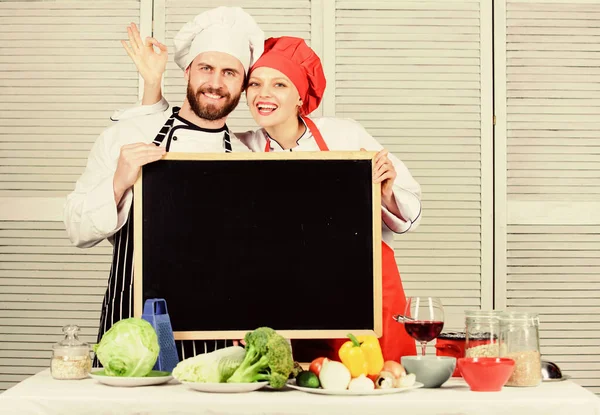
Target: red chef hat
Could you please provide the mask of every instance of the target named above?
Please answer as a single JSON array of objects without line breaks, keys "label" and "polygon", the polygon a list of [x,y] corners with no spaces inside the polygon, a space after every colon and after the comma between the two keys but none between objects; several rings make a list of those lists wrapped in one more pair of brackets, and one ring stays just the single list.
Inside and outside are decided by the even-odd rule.
[{"label": "red chef hat", "polygon": [[297,88],[303,103],[301,110],[302,115],[308,115],[318,107],[322,99],[326,85],[326,81],[320,58],[301,38],[284,36],[277,38],[270,38],[265,41],[264,52],[251,69],[251,71],[259,67],[267,67],[275,69],[286,75]]}]

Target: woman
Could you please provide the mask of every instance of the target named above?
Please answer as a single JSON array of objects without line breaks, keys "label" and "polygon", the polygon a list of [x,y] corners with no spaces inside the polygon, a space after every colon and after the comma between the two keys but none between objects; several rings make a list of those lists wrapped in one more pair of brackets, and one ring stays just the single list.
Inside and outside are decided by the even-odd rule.
[{"label": "woman", "polygon": [[[246,92],[247,102],[254,119],[262,128],[237,135],[252,151],[351,151],[363,149],[378,152],[375,158],[373,173],[373,183],[381,183],[382,216],[383,332],[380,342],[385,359],[399,361],[401,356],[416,354],[415,341],[408,336],[403,326],[392,319],[393,314],[403,313],[406,301],[392,246],[393,233],[403,233],[415,229],[419,223],[421,210],[420,187],[402,162],[388,152],[355,121],[348,119],[326,118],[311,119],[307,116],[318,107],[323,97],[326,83],[320,59],[314,51],[300,37],[269,38],[265,43],[264,53],[252,67],[249,74]],[[125,48],[138,67],[144,79],[150,80],[144,91],[143,105],[153,104],[160,99],[160,83],[155,80],[162,78],[162,73],[148,68],[161,66],[148,63],[157,58],[152,49],[153,43],[165,51],[166,47],[155,40],[148,38],[145,50],[128,48],[124,42]],[[322,355],[337,359],[336,352],[345,338],[329,341],[293,341],[295,360],[306,361]],[[165,100],[145,110],[164,110]],[[127,111],[120,116],[127,117]]]}]

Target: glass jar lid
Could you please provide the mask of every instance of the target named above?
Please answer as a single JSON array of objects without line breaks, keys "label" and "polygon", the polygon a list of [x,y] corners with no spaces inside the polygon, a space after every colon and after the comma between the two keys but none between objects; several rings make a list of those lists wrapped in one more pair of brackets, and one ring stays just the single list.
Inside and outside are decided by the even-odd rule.
[{"label": "glass jar lid", "polygon": [[466,320],[467,330],[471,324],[483,324],[498,325],[501,313],[502,312],[496,311],[470,310],[465,311]]},{"label": "glass jar lid", "polygon": [[497,318],[503,313],[499,311],[494,311],[474,310],[466,310],[464,315],[468,318],[478,318],[476,317],[485,318]]},{"label": "glass jar lid", "polygon": [[539,313],[533,312],[522,312],[517,311],[513,312],[505,312],[501,314],[500,319],[500,323],[504,325],[506,324],[527,325],[539,325]]},{"label": "glass jar lid", "polygon": [[53,345],[53,352],[54,356],[79,356],[88,355],[91,349],[89,344],[81,341],[78,339],[78,335],[80,328],[76,325],[65,325],[62,330],[65,336],[63,340]]}]

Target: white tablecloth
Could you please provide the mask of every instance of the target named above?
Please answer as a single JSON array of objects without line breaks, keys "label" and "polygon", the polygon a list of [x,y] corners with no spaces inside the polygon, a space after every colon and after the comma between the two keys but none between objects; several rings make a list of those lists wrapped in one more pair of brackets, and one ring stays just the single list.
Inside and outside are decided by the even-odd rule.
[{"label": "white tablecloth", "polygon": [[27,379],[0,395],[0,415],[99,414],[209,414],[213,415],[230,414],[309,414],[346,415],[387,414],[402,415],[425,414],[535,414],[600,415],[600,398],[570,381],[543,384],[534,388],[505,388],[500,392],[471,392],[462,379],[452,379],[439,389],[418,389],[391,395],[365,396],[327,396],[310,394],[290,389],[280,391],[264,390],[249,393],[231,394],[216,394],[193,391],[175,381],[165,385],[128,388],[120,388],[103,385],[90,378],[77,381],[59,381],[51,378],[49,369]]}]

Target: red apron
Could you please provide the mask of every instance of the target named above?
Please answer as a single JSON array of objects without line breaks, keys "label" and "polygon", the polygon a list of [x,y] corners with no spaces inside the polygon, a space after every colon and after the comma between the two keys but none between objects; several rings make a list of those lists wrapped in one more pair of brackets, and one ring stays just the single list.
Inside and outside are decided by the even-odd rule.
[{"label": "red apron", "polygon": [[[415,340],[407,334],[403,324],[398,323],[391,317],[395,314],[404,314],[406,303],[406,299],[397,265],[395,259],[393,249],[382,241],[382,289],[383,295],[382,304],[383,308],[382,317],[383,335],[379,340],[383,354],[384,360],[400,361],[401,356],[408,355],[416,355],[416,349]],[[294,360],[302,362],[309,362],[318,357],[325,356],[334,360],[340,360],[337,351],[348,339],[317,340],[292,340],[292,345],[294,352]],[[319,130],[312,120],[305,117],[303,119],[321,151],[329,151],[327,146]],[[270,152],[270,143],[268,138],[264,152]]]}]

